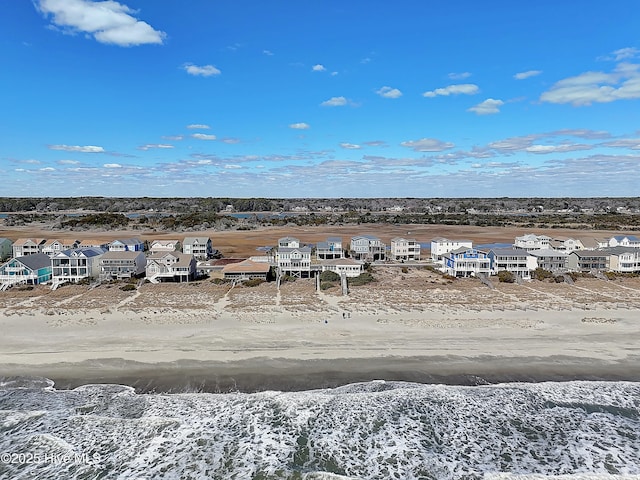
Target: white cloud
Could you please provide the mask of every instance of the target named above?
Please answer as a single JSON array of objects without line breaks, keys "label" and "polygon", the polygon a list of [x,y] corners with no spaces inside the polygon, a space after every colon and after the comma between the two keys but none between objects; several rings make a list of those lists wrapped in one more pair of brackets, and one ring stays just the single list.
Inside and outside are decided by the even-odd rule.
[{"label": "white cloud", "polygon": [[166,34],[151,27],[148,23],[139,20],[130,14],[136,13],[127,6],[112,0],[96,2],[89,0],[36,0],[36,7],[46,16],[51,15],[53,24],[69,32],[84,32],[92,35],[98,42],[123,46],[132,46],[144,44],[162,44]]},{"label": "white cloud", "polygon": [[462,94],[471,95],[479,93],[479,87],[474,84],[454,84],[443,88],[439,88],[432,91],[423,92],[423,96],[431,98],[438,96],[445,96]]},{"label": "white cloud", "polygon": [[569,103],[575,106],[587,106],[593,103],[606,103],[620,100],[640,98],[640,65],[625,63],[620,63],[612,73],[599,72],[586,72],[576,76],[560,80],[539,97],[542,102],[561,104]]},{"label": "white cloud", "polygon": [[146,151],[152,149],[171,149],[175,147],[173,145],[165,144],[147,144],[145,145],[139,146],[138,149],[141,150]]},{"label": "white cloud", "polygon": [[44,168],[40,168],[39,171],[46,172],[53,171],[57,170],[55,168],[51,167],[42,167]]},{"label": "white cloud", "polygon": [[68,160],[59,160],[57,163],[61,165],[77,165],[81,163],[81,162],[75,160],[71,160],[67,159]]},{"label": "white cloud", "polygon": [[70,152],[93,153],[105,153],[104,148],[99,146],[80,146],[58,145],[49,145],[48,148],[52,150],[65,151]]},{"label": "white cloud", "polygon": [[263,54],[268,56],[272,56],[275,54],[269,50],[265,50],[267,49],[263,50]]},{"label": "white cloud", "polygon": [[205,140],[209,141],[216,140],[216,135],[197,133],[191,135],[191,137],[200,140]]},{"label": "white cloud", "polygon": [[385,98],[390,98],[394,99],[399,97],[402,96],[402,92],[398,89],[387,86],[385,86],[376,91],[377,94]]},{"label": "white cloud", "polygon": [[341,106],[347,105],[348,102],[346,98],[342,96],[338,97],[333,97],[321,103],[321,106],[328,106],[332,107]]},{"label": "white cloud", "polygon": [[345,149],[361,149],[361,146],[356,144],[346,143],[340,143],[340,147],[344,148]]},{"label": "white cloud", "polygon": [[499,107],[505,103],[502,100],[489,98],[482,102],[466,110],[480,115],[495,114],[500,112]]},{"label": "white cloud", "polygon": [[206,65],[200,66],[188,63],[183,65],[183,69],[189,74],[195,76],[202,76],[206,77],[213,76],[221,75],[221,71],[212,65]]},{"label": "white cloud", "polygon": [[640,150],[640,138],[636,138],[634,139],[621,139],[602,143],[602,146],[617,148],[627,148],[635,150]]},{"label": "white cloud", "polygon": [[312,71],[321,72],[321,71],[325,71],[326,69],[323,65],[319,64],[317,64],[312,67]]},{"label": "white cloud", "polygon": [[459,80],[467,78],[471,76],[471,73],[469,72],[464,72],[460,73],[449,73],[447,77],[453,80]]},{"label": "white cloud", "polygon": [[542,71],[538,70],[531,70],[527,71],[521,72],[515,74],[514,77],[515,79],[520,80],[526,79],[531,77],[536,76],[542,73]]},{"label": "white cloud", "polygon": [[300,123],[294,123],[289,125],[289,128],[303,130],[309,129],[310,127],[310,125],[306,123],[302,122]]},{"label": "white cloud", "polygon": [[560,153],[576,151],[589,150],[593,148],[593,146],[584,144],[570,144],[550,145],[546,145],[536,144],[530,146],[525,149],[528,152],[537,154]]},{"label": "white cloud", "polygon": [[452,143],[430,138],[423,138],[414,142],[413,140],[409,141],[401,142],[401,146],[407,147],[412,149],[418,152],[440,152],[454,147],[455,145]]},{"label": "white cloud", "polygon": [[186,126],[187,129],[210,129],[210,126],[205,124],[191,124]]},{"label": "white cloud", "polygon": [[181,135],[171,135],[167,136],[162,136],[163,139],[173,141],[180,141],[184,139],[185,138]]},{"label": "white cloud", "polygon": [[226,144],[238,144],[241,142],[240,139],[231,137],[226,137],[220,140]]},{"label": "white cloud", "polygon": [[122,168],[124,167],[120,164],[116,163],[108,163],[103,165],[104,168],[113,169],[117,169]]},{"label": "white cloud", "polygon": [[616,61],[632,58],[640,56],[640,52],[637,48],[631,47],[623,48],[612,52]]}]

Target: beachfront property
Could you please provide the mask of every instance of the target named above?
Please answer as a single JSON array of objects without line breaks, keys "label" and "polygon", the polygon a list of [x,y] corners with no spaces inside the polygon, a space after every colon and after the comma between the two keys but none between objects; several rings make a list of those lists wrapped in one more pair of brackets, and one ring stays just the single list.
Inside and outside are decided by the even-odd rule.
[{"label": "beachfront property", "polygon": [[491,275],[491,260],[488,255],[488,252],[472,248],[462,247],[444,254],[442,257],[443,264],[442,271],[451,276],[460,278],[473,277],[481,275]]},{"label": "beachfront property", "polygon": [[0,261],[4,261],[9,259],[12,255],[13,251],[12,246],[12,242],[8,238],[0,237]]},{"label": "beachfront property", "polygon": [[143,275],[146,270],[146,258],[144,252],[140,251],[107,251],[100,259],[100,280],[126,279]]},{"label": "beachfront property", "polygon": [[344,274],[346,277],[351,278],[359,276],[363,270],[363,265],[362,263],[349,258],[337,258],[335,259],[325,260],[320,263],[322,273],[323,271],[331,271],[341,276]]},{"label": "beachfront property", "polygon": [[199,260],[207,260],[213,256],[213,248],[211,239],[208,237],[185,237],[182,243],[182,250],[184,254],[192,255]]},{"label": "beachfront property", "polygon": [[499,271],[506,271],[510,272],[518,278],[525,280],[531,279],[530,271],[537,269],[536,257],[532,256],[527,250],[514,248],[510,249],[491,249],[487,255],[491,260],[491,269],[493,273],[497,275]]},{"label": "beachfront property", "polygon": [[355,236],[351,238],[350,247],[350,254],[354,259],[364,261],[372,261],[385,260],[386,256],[386,246],[379,237],[371,235],[361,235],[359,236]]},{"label": "beachfront property", "polygon": [[344,258],[344,252],[342,244],[342,237],[328,237],[326,242],[318,242],[316,245],[316,258],[319,260],[324,260],[337,259]]},{"label": "beachfront property", "polygon": [[100,248],[108,251],[109,243],[95,239],[84,239],[79,242],[75,248]]},{"label": "beachfront property", "polygon": [[20,257],[34,254],[41,253],[45,243],[46,243],[46,239],[36,238],[19,238],[13,243],[12,248],[12,257]]},{"label": "beachfront property", "polygon": [[536,250],[549,249],[552,238],[546,235],[527,234],[519,237],[516,237],[513,246],[518,249],[523,249],[529,251]]},{"label": "beachfront property", "polygon": [[576,250],[581,250],[585,248],[585,246],[581,240],[568,237],[553,237],[549,243],[549,248],[553,250],[569,253]]},{"label": "beachfront property", "polygon": [[419,261],[421,257],[421,246],[419,242],[414,239],[407,239],[399,237],[396,237],[391,240],[391,248],[390,255],[392,260],[397,261]]},{"label": "beachfront property", "polygon": [[99,247],[88,247],[86,248],[78,248],[67,250],[60,252],[51,258],[53,289],[57,288],[58,285],[67,282],[71,282],[75,283],[81,280],[97,278],[100,273],[100,260],[107,250]]},{"label": "beachfront property", "polygon": [[144,242],[137,238],[128,238],[124,239],[117,239],[113,241],[108,244],[108,250],[114,252],[123,252],[127,251],[140,252],[144,252]]},{"label": "beachfront property", "polygon": [[472,241],[468,240],[452,240],[441,237],[431,240],[431,261],[442,263],[444,255],[460,248],[473,248]]},{"label": "beachfront property", "polygon": [[153,254],[158,254],[164,252],[168,252],[181,251],[182,245],[180,241],[176,239],[162,240],[156,239],[151,242],[149,246],[149,251]]},{"label": "beachfront property", "polygon": [[51,260],[45,253],[37,253],[13,258],[0,266],[0,291],[5,290],[14,285],[19,284],[29,284],[34,285],[49,282],[52,277],[52,271]]},{"label": "beachfront property", "polygon": [[607,249],[605,252],[609,254],[609,261],[608,270],[613,272],[622,273],[640,273],[640,248],[632,247],[626,247],[618,246]]},{"label": "beachfront property", "polygon": [[614,236],[608,239],[604,239],[599,241],[598,248],[619,247],[625,247],[640,248],[640,240],[637,236],[631,235],[625,236],[621,235],[619,236]]},{"label": "beachfront property", "polygon": [[583,272],[602,272],[607,270],[609,262],[609,254],[602,251],[585,250],[571,252],[568,256],[567,263],[567,267],[570,271]]},{"label": "beachfront property", "polygon": [[537,267],[553,272],[565,272],[567,269],[567,263],[568,253],[561,251],[550,249],[540,249],[529,252],[530,254],[536,258],[537,263]]},{"label": "beachfront property", "polygon": [[148,280],[153,283],[158,283],[162,281],[187,282],[195,279],[196,271],[197,261],[193,255],[179,252],[170,252],[148,256],[145,272]]},{"label": "beachfront property", "polygon": [[311,276],[311,255],[312,249],[308,246],[300,246],[300,242],[297,238],[291,237],[283,237],[278,240],[278,245],[275,256],[275,261],[278,269],[279,275],[287,275],[302,278]]},{"label": "beachfront property", "polygon": [[225,279],[236,281],[241,281],[253,279],[267,280],[271,266],[267,263],[261,262],[256,262],[248,259],[241,262],[227,264],[222,268],[222,272]]}]

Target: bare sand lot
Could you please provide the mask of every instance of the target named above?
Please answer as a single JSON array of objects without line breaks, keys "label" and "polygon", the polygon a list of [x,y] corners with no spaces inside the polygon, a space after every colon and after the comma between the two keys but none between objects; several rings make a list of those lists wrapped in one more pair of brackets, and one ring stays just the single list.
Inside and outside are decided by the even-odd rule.
[{"label": "bare sand lot", "polygon": [[611,281],[581,277],[574,285],[532,281],[521,285],[495,283],[493,290],[474,278],[452,281],[421,267],[410,267],[406,273],[395,267],[374,267],[375,283],[352,288],[346,297],[336,287],[317,293],[314,280],[305,279],[283,284],[278,292],[274,283],[264,283],[255,287],[218,285],[209,280],[180,284],[143,284],[134,291],[122,291],[119,284],[104,284],[98,287],[68,285],[52,291],[46,286],[0,292],[0,375],[40,374],[69,385],[93,381],[130,383],[147,388],[185,388],[190,384],[210,389],[243,388],[304,388],[374,378],[438,381],[453,377],[502,381],[512,379],[640,379],[640,277]]}]

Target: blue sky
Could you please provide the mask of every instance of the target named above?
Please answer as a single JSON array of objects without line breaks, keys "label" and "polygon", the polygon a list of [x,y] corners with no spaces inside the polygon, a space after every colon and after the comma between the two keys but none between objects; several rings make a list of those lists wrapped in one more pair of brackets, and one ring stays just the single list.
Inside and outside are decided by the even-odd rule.
[{"label": "blue sky", "polygon": [[456,0],[444,2],[353,0],[297,1],[130,0],[116,1],[60,0],[4,0],[0,17],[0,168],[2,196],[120,196],[353,197],[638,196],[640,187],[640,3],[636,0],[564,2],[543,0],[532,2]]}]

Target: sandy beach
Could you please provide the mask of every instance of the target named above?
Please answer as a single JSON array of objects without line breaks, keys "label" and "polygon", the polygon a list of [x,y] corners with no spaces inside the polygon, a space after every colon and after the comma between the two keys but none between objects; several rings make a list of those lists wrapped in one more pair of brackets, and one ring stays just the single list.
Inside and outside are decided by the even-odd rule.
[{"label": "sandy beach", "polygon": [[0,293],[0,376],[39,375],[54,379],[58,385],[72,386],[89,382],[130,383],[142,389],[204,389],[208,391],[274,389],[307,389],[376,378],[451,383],[521,380],[590,379],[640,380],[640,278],[608,281],[581,277],[574,285],[533,281],[520,285],[495,283],[493,290],[474,279],[450,281],[428,270],[412,267],[406,274],[396,267],[376,267],[374,284],[352,288],[349,296],[342,296],[337,288],[316,293],[313,279],[284,284],[278,293],[274,282],[252,287],[218,285],[208,280],[186,284],[143,284],[134,292],[121,291],[118,284],[90,287],[71,285],[52,291],[46,286]]}]

